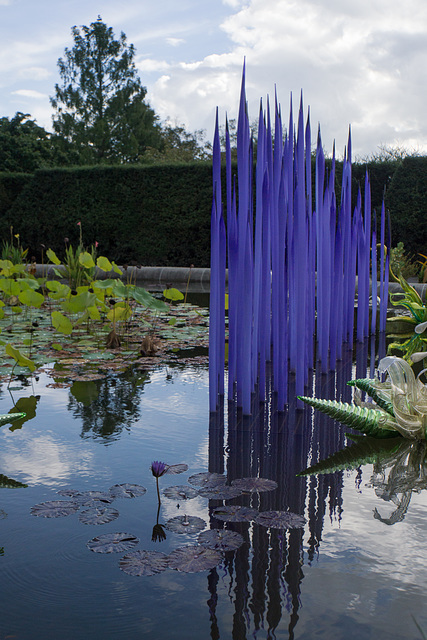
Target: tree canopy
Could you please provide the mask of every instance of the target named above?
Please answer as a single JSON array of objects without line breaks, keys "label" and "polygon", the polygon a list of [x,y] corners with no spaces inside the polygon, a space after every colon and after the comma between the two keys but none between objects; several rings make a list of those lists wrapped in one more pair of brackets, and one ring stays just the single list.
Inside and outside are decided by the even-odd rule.
[{"label": "tree canopy", "polygon": [[70,49],[65,48],[64,57],[57,60],[62,84],[55,84],[55,96],[50,99],[55,112],[53,119],[54,131],[66,141],[76,144],[84,164],[139,162],[147,148],[161,149],[162,144],[161,129],[158,117],[150,106],[145,102],[146,88],[142,86],[134,61],[135,51],[133,44],[128,45],[125,34],[121,33],[119,38],[115,39],[113,30],[99,18],[89,26],[71,27],[75,45]]},{"label": "tree canopy", "polygon": [[59,145],[57,139],[36,123],[29,114],[18,112],[11,119],[4,117],[0,118],[0,171],[32,173],[38,168],[58,166],[78,163],[78,156],[65,142]]}]

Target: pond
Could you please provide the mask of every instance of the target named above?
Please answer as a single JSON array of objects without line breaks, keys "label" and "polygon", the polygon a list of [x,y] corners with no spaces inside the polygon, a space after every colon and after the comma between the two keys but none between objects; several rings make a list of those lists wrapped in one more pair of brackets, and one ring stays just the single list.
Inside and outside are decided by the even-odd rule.
[{"label": "pond", "polygon": [[[242,417],[230,402],[223,412],[209,415],[207,368],[189,365],[176,367],[162,366],[150,371],[136,368],[87,383],[74,382],[71,387],[53,388],[48,366],[36,379],[0,389],[0,413],[8,413],[20,398],[30,398],[35,407],[35,416],[26,422],[3,425],[0,430],[0,469],[3,484],[25,483],[28,487],[0,489],[1,640],[60,640],[167,638],[180,640],[264,638],[418,640],[427,634],[425,599],[427,568],[426,482],[414,464],[414,456],[419,455],[422,472],[424,455],[412,451],[378,451],[354,470],[297,477],[298,473],[346,446],[345,429],[327,417],[292,405],[286,413],[276,414],[268,405],[259,407],[252,417]],[[133,549],[162,552],[167,555],[186,545],[197,545],[200,532],[212,529],[238,532],[244,541],[237,549],[223,553],[213,568],[190,573],[170,568],[153,575],[132,576],[119,568],[120,559],[131,553],[103,534],[120,534]],[[63,495],[64,490],[108,492],[113,485],[142,485],[147,492],[129,499],[121,497],[100,506],[119,513],[114,519],[100,525],[84,519],[90,505],[81,499],[76,510],[64,517],[39,517],[36,505],[59,500],[73,505],[73,495]],[[278,487],[267,491],[253,491],[225,501],[200,495],[187,499],[173,492],[170,499],[162,493],[169,486],[201,488],[188,483],[193,475],[207,472],[226,473],[228,485],[235,479],[257,477],[276,481]],[[295,528],[285,529],[257,523],[255,516],[245,522],[229,522],[214,516],[213,510],[224,505],[240,505],[259,511],[283,510],[306,518],[304,524],[295,519]],[[352,390],[344,383],[356,374],[350,351],[337,372],[312,379],[308,396],[351,398]],[[167,474],[159,478],[161,505],[159,512],[155,479],[149,469],[153,461],[189,465],[181,475]],[[200,528],[183,533],[158,525],[183,516],[187,522],[205,521]],[[104,536],[116,553],[97,553],[87,544]],[[366,368],[366,357],[362,355],[357,369]]]}]

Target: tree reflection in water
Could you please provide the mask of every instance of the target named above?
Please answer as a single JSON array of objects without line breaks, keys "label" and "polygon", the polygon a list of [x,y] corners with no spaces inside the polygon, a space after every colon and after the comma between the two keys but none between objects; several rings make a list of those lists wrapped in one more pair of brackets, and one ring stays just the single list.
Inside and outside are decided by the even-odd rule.
[{"label": "tree reflection in water", "polygon": [[68,408],[74,415],[82,420],[82,438],[89,438],[100,439],[106,444],[118,439],[123,430],[129,431],[131,427],[140,417],[140,402],[145,383],[149,381],[149,372],[130,368],[125,372],[119,375],[109,374],[104,379],[87,382],[74,382],[70,390]]}]

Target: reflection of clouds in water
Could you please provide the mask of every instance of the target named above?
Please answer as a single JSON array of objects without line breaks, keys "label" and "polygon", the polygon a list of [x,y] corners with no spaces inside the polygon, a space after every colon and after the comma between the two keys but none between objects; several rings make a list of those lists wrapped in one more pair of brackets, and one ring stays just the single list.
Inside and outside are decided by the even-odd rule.
[{"label": "reflection of clouds in water", "polygon": [[[385,513],[391,506],[376,496],[374,488],[362,482],[362,492],[359,493],[349,478],[355,476],[355,472],[350,472],[347,476],[343,489],[343,512],[341,521],[333,521],[325,518],[321,549],[323,562],[335,562],[346,557],[347,568],[352,574],[363,573],[368,567],[369,573],[382,574],[384,582],[395,581],[401,584],[400,589],[405,585],[422,584],[425,579],[425,564],[419,560],[424,557],[427,544],[427,532],[425,525],[426,492],[414,493],[404,522],[389,526],[374,518],[375,508]],[[373,471],[373,465],[363,465],[363,479],[371,478]]]},{"label": "reflection of clouds in water", "polygon": [[14,444],[9,443],[7,452],[0,451],[0,468],[2,473],[11,477],[19,476],[26,483],[32,485],[36,484],[55,485],[62,483],[77,473],[88,472],[92,467],[92,453],[84,449],[67,445],[62,441],[57,443],[49,433],[32,437],[28,441],[21,439]]},{"label": "reflection of clouds in water", "polygon": [[194,461],[188,466],[195,467],[200,467],[203,469],[207,469],[208,465],[209,455],[209,439],[205,438],[199,445],[197,450],[194,455]]},{"label": "reflection of clouds in water", "polygon": [[[159,522],[165,523],[165,522],[173,517],[186,515],[199,517],[206,521],[208,528],[209,518],[208,500],[201,497],[197,497],[192,499],[179,501],[175,499],[166,498],[163,494],[163,488],[173,485],[164,485],[166,486],[161,488],[161,498],[162,502],[159,520]],[[179,508],[176,506],[179,504]]]}]

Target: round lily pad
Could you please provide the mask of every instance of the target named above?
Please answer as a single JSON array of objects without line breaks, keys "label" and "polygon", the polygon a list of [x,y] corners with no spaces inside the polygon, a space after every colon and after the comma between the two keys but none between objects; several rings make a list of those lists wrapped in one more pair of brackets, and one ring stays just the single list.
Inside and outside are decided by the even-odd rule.
[{"label": "round lily pad", "polygon": [[119,566],[121,570],[130,575],[137,576],[151,576],[167,569],[168,567],[168,556],[161,552],[155,551],[135,550],[122,557],[119,562]]},{"label": "round lily pad", "polygon": [[186,464],[177,464],[173,465],[168,465],[165,474],[179,474],[184,472],[188,470],[188,465]]},{"label": "round lily pad", "polygon": [[188,479],[189,484],[200,487],[207,488],[215,487],[219,485],[225,485],[226,481],[226,476],[217,473],[205,472],[191,475]]},{"label": "round lily pad", "polygon": [[185,500],[194,498],[198,495],[198,491],[192,487],[184,485],[177,485],[179,486],[166,487],[163,492],[166,497],[177,500]]},{"label": "round lily pad", "polygon": [[236,479],[231,482],[231,485],[239,489],[243,492],[262,492],[274,490],[278,486],[276,482],[272,480],[263,478],[255,477]]},{"label": "round lily pad", "polygon": [[268,528],[287,529],[299,528],[303,527],[306,521],[304,517],[300,515],[287,511],[267,511],[259,513],[255,520],[256,522],[261,525]]},{"label": "round lily pad", "polygon": [[57,500],[53,501],[47,501],[36,505],[31,508],[31,513],[36,516],[40,517],[51,518],[64,517],[72,514],[79,510],[79,506],[76,502],[61,500]]},{"label": "round lily pad", "polygon": [[215,508],[212,512],[213,517],[219,520],[229,522],[248,522],[252,520],[257,516],[259,512],[257,510],[247,507],[235,505],[226,505],[224,506]]},{"label": "round lily pad", "polygon": [[174,517],[168,520],[165,525],[167,529],[173,532],[178,533],[196,533],[202,531],[206,526],[206,522],[202,518],[195,516],[191,516],[183,515]]},{"label": "round lily pad", "polygon": [[196,545],[192,546],[188,546],[176,549],[169,556],[169,567],[182,572],[191,573],[208,570],[218,565],[222,559],[222,555],[220,551],[204,547],[200,545]]},{"label": "round lily pad", "polygon": [[211,549],[216,549],[224,552],[238,549],[244,542],[243,536],[237,532],[226,530],[211,529],[211,530],[204,531],[198,536],[198,543]]},{"label": "round lily pad", "polygon": [[109,553],[126,551],[137,545],[139,543],[139,539],[133,535],[128,533],[109,533],[105,534],[102,534],[94,538],[87,543],[87,547],[92,551],[98,553]]},{"label": "round lily pad", "polygon": [[211,487],[203,488],[199,490],[199,495],[206,498],[211,499],[225,500],[234,498],[239,496],[243,493],[239,488],[226,485],[219,485]]},{"label": "round lily pad", "polygon": [[115,498],[132,498],[144,495],[146,492],[146,488],[140,485],[136,484],[126,483],[113,485],[110,489],[110,494]]},{"label": "round lily pad", "polygon": [[115,509],[110,507],[100,506],[95,506],[83,511],[79,515],[79,521],[84,524],[95,525],[105,524],[114,520],[118,518],[119,514],[119,511]]}]

